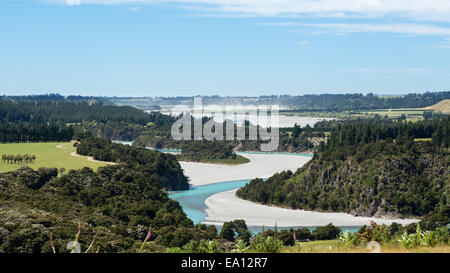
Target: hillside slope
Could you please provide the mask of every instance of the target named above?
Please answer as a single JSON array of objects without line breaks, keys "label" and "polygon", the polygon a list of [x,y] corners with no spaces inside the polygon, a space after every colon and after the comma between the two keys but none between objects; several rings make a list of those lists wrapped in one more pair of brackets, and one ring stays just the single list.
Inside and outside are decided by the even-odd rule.
[{"label": "hillside slope", "polygon": [[424,109],[430,109],[435,111],[439,111],[445,114],[450,114],[450,99],[445,99],[432,106],[427,107]]},{"label": "hillside slope", "polygon": [[[328,143],[320,148],[313,159],[295,173],[287,172],[275,175],[265,181],[257,178],[236,192],[237,196],[251,201],[291,208],[335,212],[343,212],[358,216],[393,217],[420,217],[441,211],[450,205],[450,170],[449,131],[450,117],[439,120],[412,123],[387,124],[380,121],[371,123],[357,123],[345,126],[333,132]],[[413,142],[416,136],[433,137],[431,142]]]}]

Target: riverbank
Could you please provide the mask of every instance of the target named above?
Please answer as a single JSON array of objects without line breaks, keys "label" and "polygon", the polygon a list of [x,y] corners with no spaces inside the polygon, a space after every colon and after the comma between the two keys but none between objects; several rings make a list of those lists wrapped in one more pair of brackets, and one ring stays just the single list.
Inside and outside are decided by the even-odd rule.
[{"label": "riverbank", "polygon": [[310,211],[288,209],[277,207],[258,204],[238,198],[235,194],[237,189],[228,191],[222,192],[213,195],[206,199],[205,203],[207,207],[206,212],[207,216],[204,218],[203,223],[208,224],[218,224],[236,219],[244,219],[248,225],[257,226],[274,226],[276,222],[278,227],[301,226],[322,226],[331,223],[336,226],[357,226],[368,225],[372,220],[379,224],[385,224],[390,225],[393,221],[404,225],[420,221],[416,219],[390,219],[367,217],[356,217],[349,214],[341,213],[325,213]]},{"label": "riverbank", "polygon": [[278,172],[286,171],[288,170],[295,171],[309,161],[312,157],[292,154],[275,154],[253,153],[240,153],[238,154],[249,159],[249,163],[238,165],[224,165],[181,161],[180,164],[185,174],[189,179],[189,183],[193,186],[197,186],[204,185],[226,181],[232,181],[258,178],[267,178]]}]

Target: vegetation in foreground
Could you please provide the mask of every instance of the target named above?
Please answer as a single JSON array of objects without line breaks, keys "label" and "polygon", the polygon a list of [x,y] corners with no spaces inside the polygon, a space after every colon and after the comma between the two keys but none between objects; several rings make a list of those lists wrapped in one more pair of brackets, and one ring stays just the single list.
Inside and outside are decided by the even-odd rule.
[{"label": "vegetation in foreground", "polygon": [[318,227],[311,232],[309,228],[304,227],[297,230],[284,230],[278,231],[276,227],[272,230],[263,230],[254,236],[249,236],[244,220],[237,220],[230,222],[225,222],[218,239],[210,240],[191,241],[182,247],[166,248],[165,253],[216,253],[225,252],[248,253],[327,253],[346,252],[354,253],[369,252],[450,252],[450,232],[447,226],[449,218],[440,214],[436,214],[419,222],[404,226],[394,223],[389,226],[383,225],[378,225],[373,221],[370,226],[364,226],[356,233],[343,232],[337,227],[330,224]]},{"label": "vegetation in foreground", "polygon": [[[162,185],[167,184],[167,178],[178,175],[176,170],[168,169],[158,173],[158,163],[159,151],[150,155],[154,160],[145,164],[130,164],[126,163],[101,167],[95,172],[91,169],[71,170],[59,177],[57,168],[41,168],[34,170],[25,166],[15,171],[0,174],[0,252],[13,253],[48,253],[53,252],[64,253],[68,242],[73,240],[74,234],[78,227],[83,232],[78,241],[85,249],[95,238],[95,247],[89,250],[105,253],[128,252],[137,252],[148,231],[152,230],[153,235],[152,239],[159,248],[181,246],[193,239],[212,239],[208,228],[202,230],[195,227],[190,219],[188,219],[177,202],[169,199]],[[178,164],[175,159],[169,157],[169,164]],[[215,226],[212,233],[216,234]]]}]

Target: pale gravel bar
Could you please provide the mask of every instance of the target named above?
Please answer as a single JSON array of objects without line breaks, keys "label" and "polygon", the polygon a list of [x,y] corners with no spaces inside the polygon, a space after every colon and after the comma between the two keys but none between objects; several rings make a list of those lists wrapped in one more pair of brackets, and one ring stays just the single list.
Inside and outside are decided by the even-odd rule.
[{"label": "pale gravel bar", "polygon": [[191,162],[185,162],[181,161],[180,163],[185,175],[189,178],[189,183],[194,186],[198,186],[203,185],[227,181],[232,181],[258,178],[267,178],[278,172],[288,170],[295,171],[309,161],[312,157],[296,155],[272,154],[249,154],[243,153],[239,155],[249,158],[251,162],[238,165],[227,165]]},{"label": "pale gravel bar", "polygon": [[[226,221],[230,221],[236,219],[244,219],[249,226],[274,226],[275,222],[279,227],[302,226],[319,226],[331,223],[337,226],[355,226],[368,225],[372,220],[380,224],[388,224],[395,222],[402,224],[406,224],[419,221],[415,219],[391,219],[377,218],[357,217],[343,213],[324,213],[300,210],[295,210],[263,205],[240,199],[234,195],[237,190],[233,190],[216,194],[209,197],[205,202],[207,206],[207,216],[202,223],[211,224],[221,224]],[[248,163],[235,166],[214,164],[187,162],[180,162],[186,176],[188,176],[191,185],[198,186],[227,181],[232,181],[248,179],[253,179],[257,177],[263,178],[267,178],[278,172],[288,170],[295,171],[300,167],[307,163],[312,158],[307,156],[275,154],[240,154],[252,160]]]},{"label": "pale gravel bar", "polygon": [[407,224],[419,221],[415,219],[389,219],[379,218],[357,217],[343,213],[325,213],[301,210],[296,210],[277,207],[258,204],[238,198],[235,194],[237,189],[234,190],[218,193],[209,197],[205,202],[208,208],[206,210],[207,216],[202,223],[209,224],[220,224],[226,221],[231,221],[235,219],[244,219],[249,226],[274,226],[276,222],[278,227],[305,226],[322,226],[331,223],[337,226],[360,226],[370,224],[370,221],[374,221],[378,224],[391,224],[393,221],[401,224]]}]

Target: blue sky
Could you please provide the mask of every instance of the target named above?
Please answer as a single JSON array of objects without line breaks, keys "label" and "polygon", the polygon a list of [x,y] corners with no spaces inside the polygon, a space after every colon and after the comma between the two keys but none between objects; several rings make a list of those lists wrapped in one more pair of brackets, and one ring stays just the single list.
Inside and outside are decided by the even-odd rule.
[{"label": "blue sky", "polygon": [[0,5],[0,94],[34,94],[51,93],[114,96],[248,95],[374,92],[378,94],[397,94],[411,92],[450,90],[450,1],[390,0],[193,0],[166,1],[145,0],[1,0]]}]

